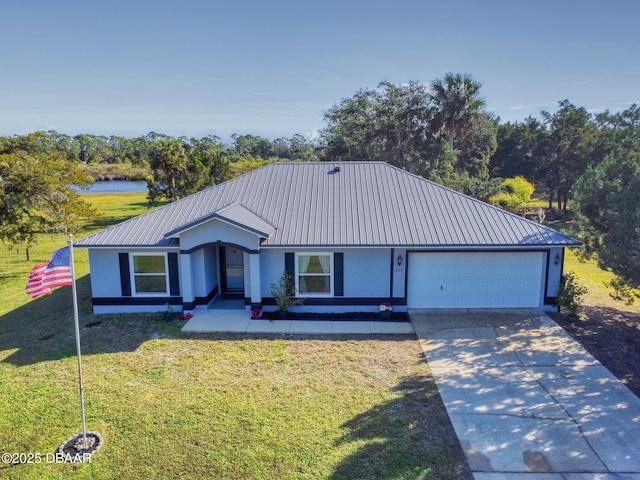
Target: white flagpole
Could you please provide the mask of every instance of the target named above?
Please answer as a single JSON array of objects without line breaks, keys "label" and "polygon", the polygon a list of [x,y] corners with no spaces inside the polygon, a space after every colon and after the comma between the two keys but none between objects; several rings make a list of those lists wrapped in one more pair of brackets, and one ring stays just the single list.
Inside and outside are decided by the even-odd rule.
[{"label": "white flagpole", "polygon": [[83,388],[83,380],[81,354],[78,307],[77,293],[74,260],[73,238],[72,234],[69,234],[70,258],[70,265],[72,280],[73,308],[75,329],[75,334],[77,354],[78,363],[79,383],[80,400],[84,446],[87,444],[87,435],[85,413],[84,395]]}]

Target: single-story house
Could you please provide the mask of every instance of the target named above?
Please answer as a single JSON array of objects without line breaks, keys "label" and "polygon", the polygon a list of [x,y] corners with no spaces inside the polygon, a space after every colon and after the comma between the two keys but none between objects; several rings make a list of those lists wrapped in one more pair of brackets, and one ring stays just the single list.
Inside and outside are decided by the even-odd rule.
[{"label": "single-story house", "polygon": [[219,298],[242,298],[246,309],[261,308],[266,311],[277,309],[270,287],[277,284],[284,271],[289,272],[304,303],[295,309],[311,312],[356,312],[377,311],[382,302],[390,302],[395,312],[413,308],[532,308],[555,310],[554,302],[563,271],[564,248],[579,246],[577,240],[552,229],[477,200],[382,162],[308,162],[304,163],[274,163],[202,191],[79,240],[75,246],[88,248],[94,313],[107,313],[163,311],[169,303],[176,311],[206,308]]}]

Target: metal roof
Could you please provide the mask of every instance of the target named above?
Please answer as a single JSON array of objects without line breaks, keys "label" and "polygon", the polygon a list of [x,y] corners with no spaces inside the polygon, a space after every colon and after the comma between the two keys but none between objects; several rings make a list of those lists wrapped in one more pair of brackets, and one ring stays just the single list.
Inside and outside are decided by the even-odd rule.
[{"label": "metal roof", "polygon": [[346,246],[449,247],[493,247],[578,246],[578,241],[557,231],[467,196],[382,162],[304,162],[300,163],[274,163],[124,222],[78,241],[76,245],[85,247],[146,246],[169,246],[181,232],[217,217],[253,232],[265,239],[261,246]]},{"label": "metal roof", "polygon": [[212,219],[219,219],[255,234],[262,238],[269,238],[275,231],[275,227],[246,208],[236,202],[232,204],[214,212],[214,213],[198,219],[186,225],[182,225],[178,228],[165,234],[165,237],[179,237],[179,234],[189,229],[202,224]]}]

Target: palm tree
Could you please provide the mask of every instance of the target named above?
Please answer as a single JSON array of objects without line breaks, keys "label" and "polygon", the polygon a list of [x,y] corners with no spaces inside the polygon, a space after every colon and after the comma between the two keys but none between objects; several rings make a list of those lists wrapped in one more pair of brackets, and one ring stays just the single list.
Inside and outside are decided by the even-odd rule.
[{"label": "palm tree", "polygon": [[480,114],[486,103],[479,95],[479,91],[482,84],[476,81],[468,74],[460,74],[446,73],[443,79],[437,79],[432,82],[429,97],[435,108],[432,131],[437,134],[446,136],[450,148],[454,149],[454,141],[462,136],[472,128],[474,121]]}]

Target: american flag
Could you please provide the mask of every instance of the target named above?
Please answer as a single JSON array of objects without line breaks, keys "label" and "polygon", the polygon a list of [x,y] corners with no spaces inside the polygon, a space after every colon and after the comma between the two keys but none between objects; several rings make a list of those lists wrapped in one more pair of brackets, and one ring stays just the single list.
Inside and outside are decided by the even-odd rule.
[{"label": "american flag", "polygon": [[25,290],[31,297],[36,298],[41,295],[52,293],[51,289],[53,288],[72,285],[72,278],[70,264],[70,247],[65,247],[56,251],[49,262],[37,265],[32,268]]}]

